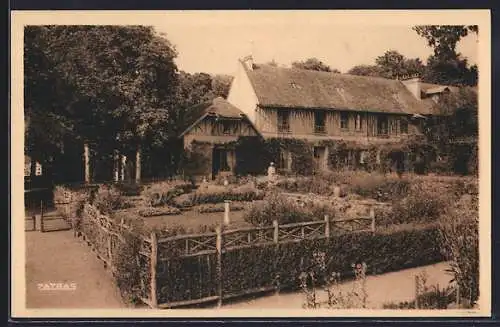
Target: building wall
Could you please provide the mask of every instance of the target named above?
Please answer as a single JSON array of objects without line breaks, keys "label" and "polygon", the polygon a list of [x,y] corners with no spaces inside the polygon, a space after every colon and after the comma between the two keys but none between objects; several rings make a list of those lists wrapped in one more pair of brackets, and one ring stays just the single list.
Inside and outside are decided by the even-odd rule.
[{"label": "building wall", "polygon": [[207,142],[215,144],[221,144],[237,140],[241,136],[257,136],[257,133],[251,124],[245,120],[226,120],[230,127],[228,133],[224,133],[224,124],[222,119],[216,120],[210,117],[207,117],[192,128],[189,132],[184,135],[184,147],[187,147],[195,140],[202,142]]},{"label": "building wall", "polygon": [[[313,140],[332,139],[338,139],[367,141],[370,139],[379,139],[383,142],[386,138],[392,141],[396,139],[403,138],[409,135],[420,133],[419,128],[410,122],[408,125],[408,134],[401,134],[400,120],[405,118],[403,115],[385,114],[388,118],[388,136],[379,136],[377,133],[377,116],[384,114],[347,112],[347,128],[341,128],[341,111],[325,111],[325,131],[321,133],[316,133],[314,126],[314,110],[290,110],[289,122],[290,128],[289,132],[282,132],[278,131],[278,111],[287,109],[257,108],[255,125],[264,137],[276,137],[309,139]],[[358,114],[360,117],[361,126],[357,129],[355,125]]]},{"label": "building wall", "polygon": [[244,67],[242,63],[238,63],[238,68],[233,80],[228,94],[227,101],[235,106],[245,113],[250,120],[255,124],[255,109],[258,103],[258,99],[252,86]]}]

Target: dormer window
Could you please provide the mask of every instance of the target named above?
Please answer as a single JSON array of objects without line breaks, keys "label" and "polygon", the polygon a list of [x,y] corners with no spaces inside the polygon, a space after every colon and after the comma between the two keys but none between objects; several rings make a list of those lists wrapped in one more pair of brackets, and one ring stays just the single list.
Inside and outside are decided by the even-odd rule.
[{"label": "dormer window", "polygon": [[223,120],[222,123],[222,128],[223,134],[230,134],[231,124],[231,122],[227,120]]}]

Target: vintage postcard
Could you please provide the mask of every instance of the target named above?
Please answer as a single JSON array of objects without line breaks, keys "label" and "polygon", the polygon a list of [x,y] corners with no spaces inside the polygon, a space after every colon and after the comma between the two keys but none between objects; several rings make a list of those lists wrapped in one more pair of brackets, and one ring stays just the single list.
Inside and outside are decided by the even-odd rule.
[{"label": "vintage postcard", "polygon": [[11,73],[12,317],[439,317],[490,317],[491,297],[490,37],[489,10],[321,11],[13,11],[11,18]]}]

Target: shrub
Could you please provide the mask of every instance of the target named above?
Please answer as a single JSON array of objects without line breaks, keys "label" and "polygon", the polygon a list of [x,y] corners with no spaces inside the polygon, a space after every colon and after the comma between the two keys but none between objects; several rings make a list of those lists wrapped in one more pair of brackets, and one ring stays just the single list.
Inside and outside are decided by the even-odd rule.
[{"label": "shrub", "polygon": [[393,223],[428,222],[437,221],[441,214],[445,213],[449,204],[452,200],[449,194],[445,194],[427,189],[421,184],[415,184],[412,188],[407,197],[398,202],[393,205]]},{"label": "shrub", "polygon": [[278,181],[276,186],[288,192],[308,193],[312,193],[322,195],[329,195],[333,194],[333,185],[329,181],[325,179],[320,176],[316,176],[310,177],[304,177],[288,178],[282,179]]},{"label": "shrub", "polygon": [[189,194],[182,194],[172,199],[172,205],[178,208],[187,208],[192,206],[192,196]]},{"label": "shrub", "polygon": [[116,210],[130,208],[131,204],[124,198],[119,190],[113,186],[105,185],[100,185],[96,193],[93,203],[101,213],[106,214]]},{"label": "shrub", "polygon": [[223,186],[213,185],[209,184],[204,187],[200,187],[197,191],[190,194],[192,204],[222,203],[226,200],[235,201],[250,201],[262,199],[264,196],[264,192],[256,188],[250,183],[231,188]]},{"label": "shrub", "polygon": [[168,206],[164,206],[162,207],[152,207],[142,208],[138,210],[138,214],[143,217],[161,216],[166,215],[177,215],[181,214],[181,210],[177,208]]},{"label": "shrub", "polygon": [[451,263],[451,272],[460,287],[460,296],[468,302],[472,306],[477,300],[479,296],[479,217],[477,209],[477,199],[469,195],[465,195],[444,215],[440,218],[440,239],[445,256]]},{"label": "shrub", "polygon": [[193,186],[191,183],[183,181],[168,181],[164,182],[160,182],[152,184],[144,188],[142,195],[145,201],[146,205],[155,206],[168,205],[172,204],[173,199],[178,196],[183,194],[188,193],[192,190]]},{"label": "shrub", "polygon": [[145,234],[145,229],[141,219],[126,219],[128,224],[134,226],[130,231],[122,229],[121,234],[123,241],[118,241],[113,253],[112,259],[112,263],[115,269],[114,277],[117,285],[123,298],[129,302],[140,303],[140,297],[149,297],[147,290],[142,288],[141,279],[148,286],[150,279],[149,259],[144,256],[139,254],[143,246],[143,242],[141,234]]},{"label": "shrub", "polygon": [[[344,278],[353,277],[351,264],[365,258],[371,275],[438,262],[443,260],[437,240],[438,232],[435,228],[417,229],[399,229],[393,233],[377,232],[376,234],[364,233],[347,234],[337,237],[286,243],[277,246],[273,244],[234,250],[224,252],[222,257],[223,277],[223,294],[233,294],[256,288],[276,285],[277,278],[281,289],[298,289],[297,277],[304,271],[308,271],[315,265],[313,253],[321,252],[325,254],[326,273],[341,272]],[[176,251],[168,247],[160,249],[160,255],[170,259],[158,264],[159,302],[178,301],[194,298],[216,295],[217,281],[215,277],[216,265],[216,255],[207,255],[205,261],[195,257],[183,258],[178,256],[182,249],[180,244]],[[325,276],[318,275],[320,281]]]},{"label": "shrub", "polygon": [[115,186],[121,193],[122,195],[127,196],[139,196],[141,193],[143,188],[140,184],[132,183],[116,183]]},{"label": "shrub", "polygon": [[253,203],[244,216],[244,220],[256,226],[271,225],[273,220],[276,219],[279,224],[285,224],[323,219],[327,213],[331,217],[335,216],[335,212],[332,207],[325,204],[318,204],[313,202],[300,204],[276,192],[267,195],[266,200]]},{"label": "shrub", "polygon": [[[448,286],[445,288],[438,288],[438,284],[437,286],[428,287],[423,293],[418,295],[417,297],[419,305],[419,309],[448,309],[449,307],[455,300],[454,295],[455,292],[453,286]],[[407,301],[396,303],[387,303],[383,304],[383,309],[401,309],[399,310],[408,309],[416,309],[416,300]]]},{"label": "shrub", "polygon": [[86,188],[76,189],[71,189],[66,187],[60,186],[56,186],[55,204],[56,208],[64,217],[70,221],[73,229],[78,232],[81,231],[81,216],[85,203],[89,203],[91,199],[91,189]]}]

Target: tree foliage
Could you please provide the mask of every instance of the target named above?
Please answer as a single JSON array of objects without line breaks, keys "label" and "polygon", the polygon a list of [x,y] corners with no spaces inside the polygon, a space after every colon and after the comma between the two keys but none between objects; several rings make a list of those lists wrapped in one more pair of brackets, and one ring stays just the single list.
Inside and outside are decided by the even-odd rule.
[{"label": "tree foliage", "polygon": [[292,67],[294,68],[307,70],[322,71],[327,72],[340,73],[340,71],[336,69],[333,69],[329,66],[323,63],[323,62],[316,58],[310,58],[304,61],[296,61],[292,63]]},{"label": "tree foliage", "polygon": [[467,59],[462,57],[461,53],[458,53],[456,48],[459,41],[471,32],[478,34],[478,26],[452,25],[427,25],[423,26],[415,26],[413,29],[422,37],[426,39],[429,46],[433,48],[434,53],[427,59],[427,68],[424,76],[424,80],[431,83],[451,85],[477,85],[478,70],[476,65],[469,66]]},{"label": "tree foliage", "polygon": [[361,65],[355,66],[348,71],[349,74],[356,75],[387,78],[394,79],[404,76],[416,74],[421,75],[425,69],[425,67],[419,58],[409,59],[405,57],[405,56],[394,50],[389,50],[382,55],[377,57],[375,60],[375,65]]},{"label": "tree foliage", "polygon": [[[33,152],[37,149],[57,149],[64,136],[87,140],[98,143],[120,143],[137,142],[148,134],[155,137],[162,134],[158,129],[168,117],[173,108],[173,95],[177,82],[177,69],[173,60],[177,54],[174,48],[167,39],[157,35],[151,27],[137,26],[28,26],[25,30],[25,114],[30,123],[27,131],[29,151]],[[55,129],[47,130],[48,120]]]}]

